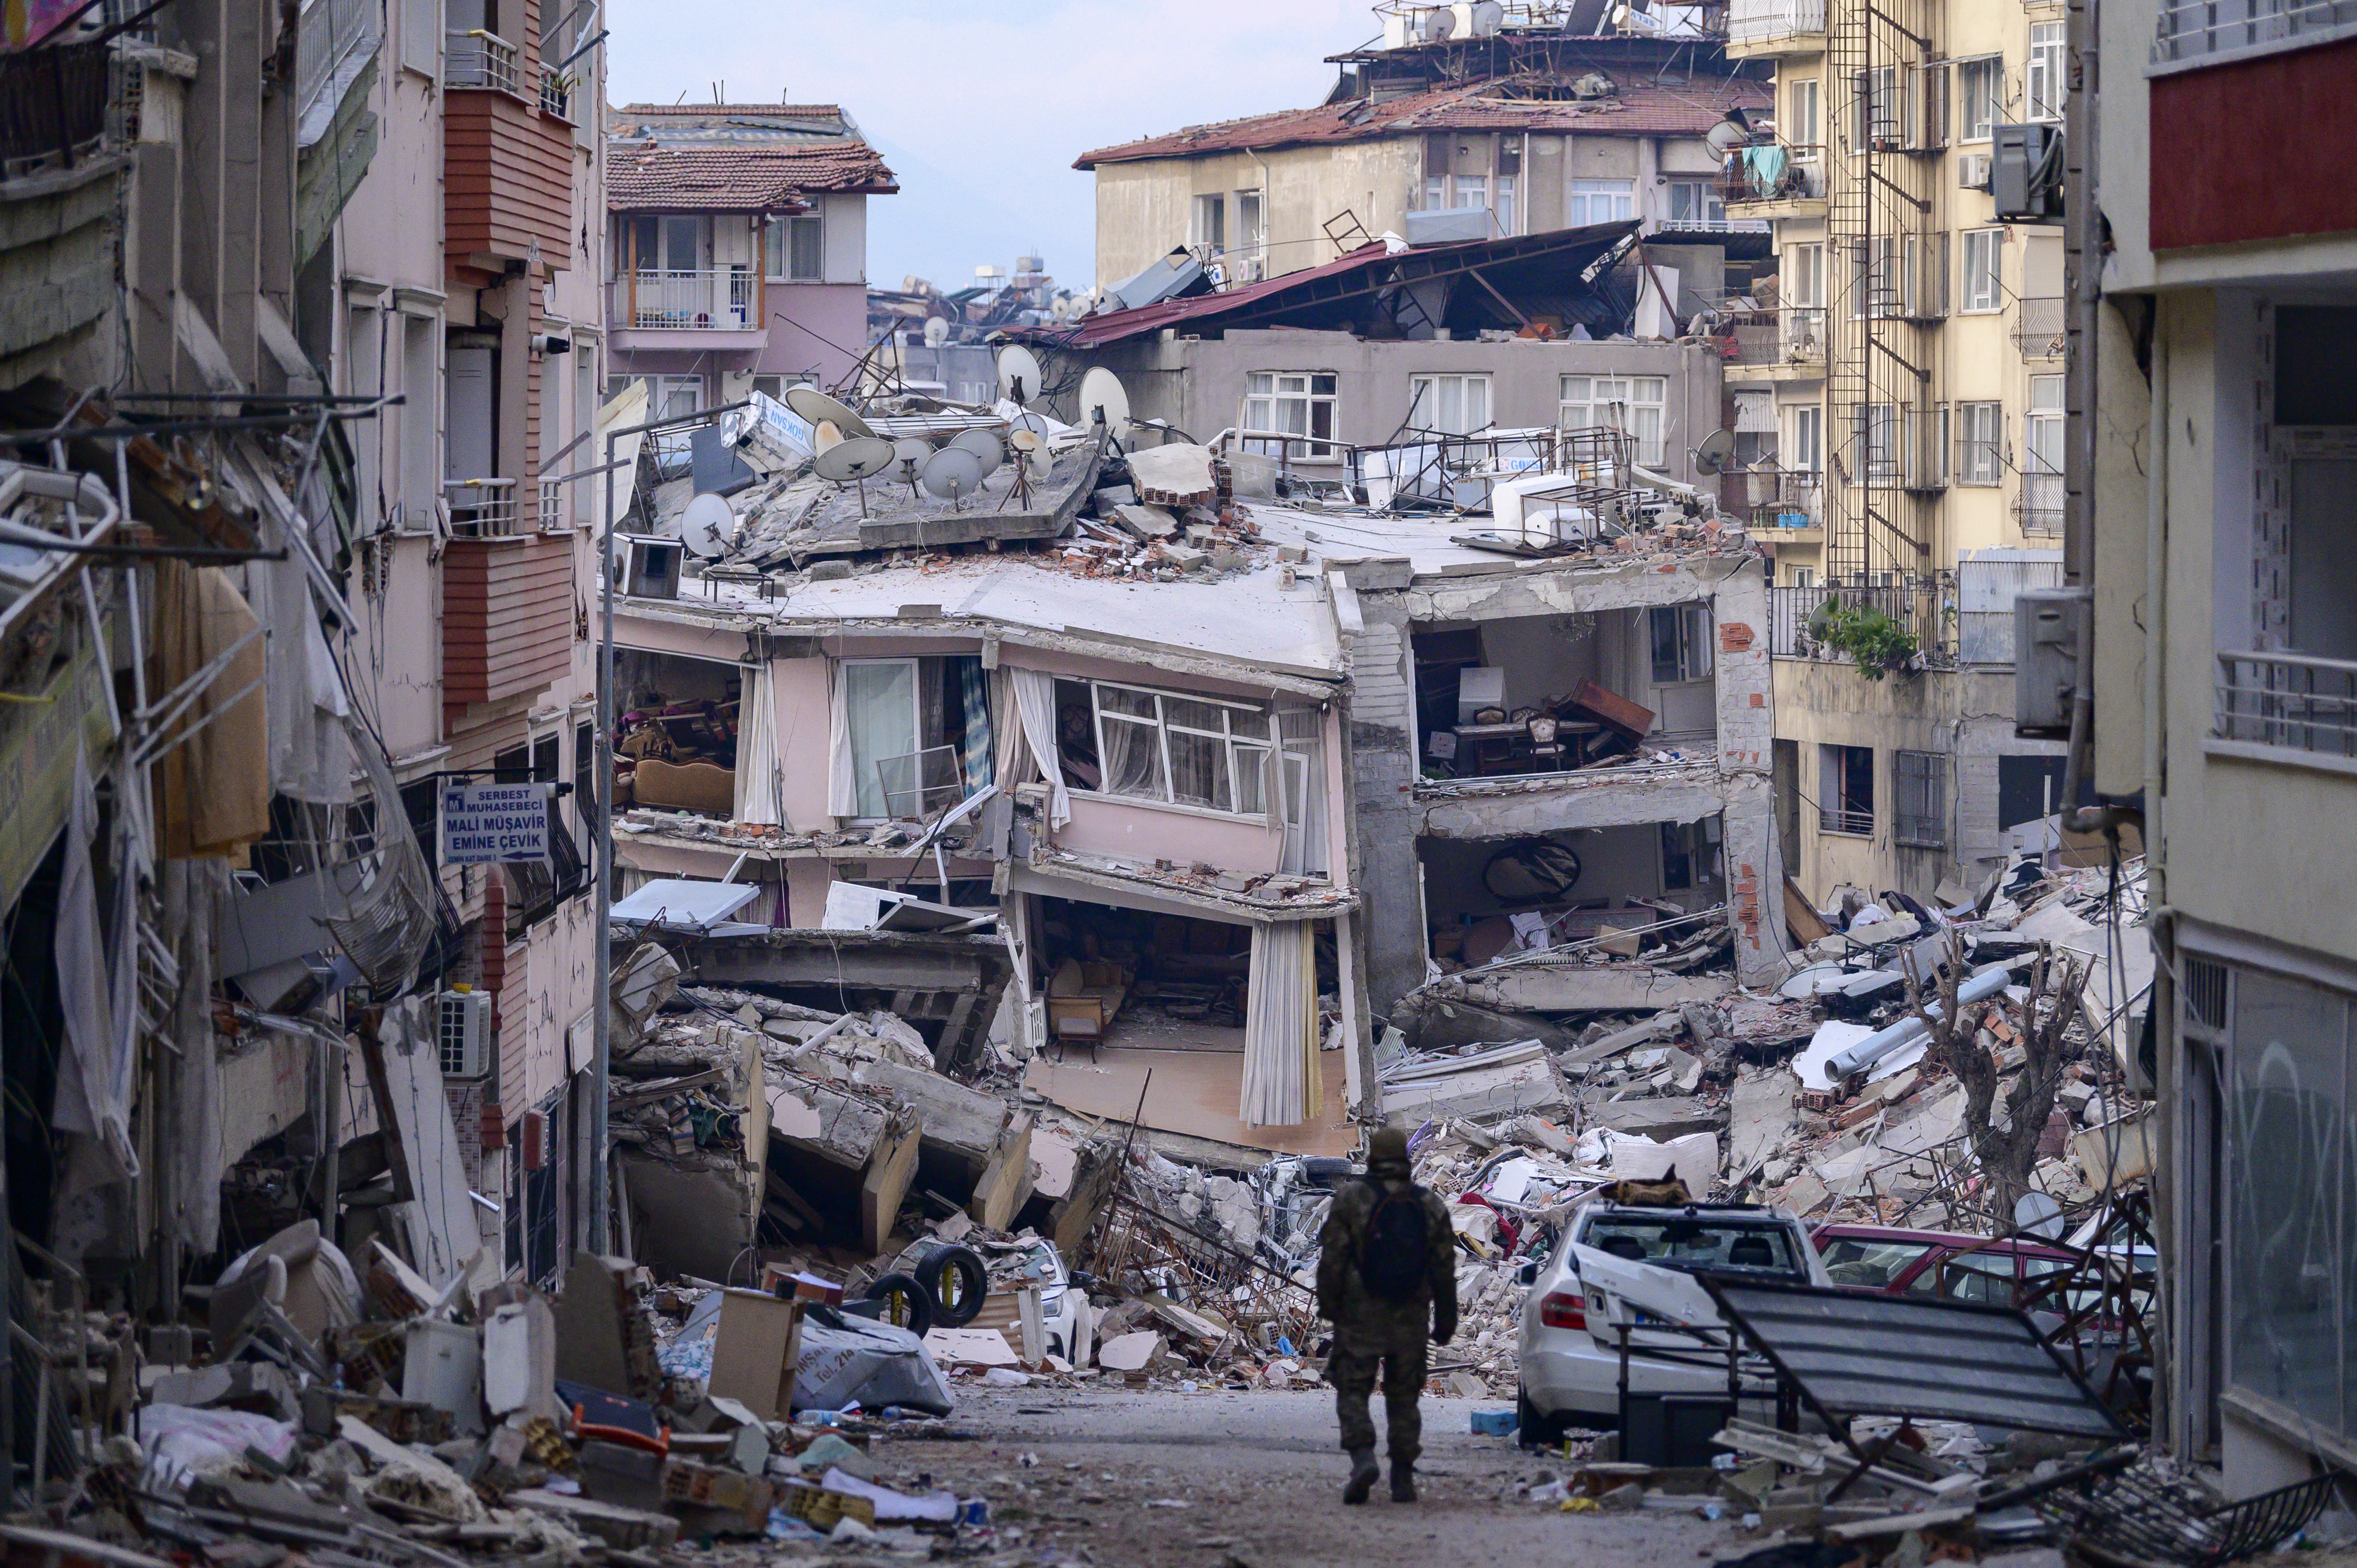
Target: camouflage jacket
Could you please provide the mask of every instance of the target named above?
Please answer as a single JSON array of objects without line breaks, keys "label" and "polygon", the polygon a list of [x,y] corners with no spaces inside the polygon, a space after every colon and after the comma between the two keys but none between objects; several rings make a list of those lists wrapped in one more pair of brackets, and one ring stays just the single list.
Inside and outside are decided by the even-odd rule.
[{"label": "camouflage jacket", "polygon": [[[1432,1324],[1453,1331],[1457,1318],[1455,1241],[1446,1204],[1433,1192],[1415,1186],[1405,1174],[1380,1176],[1381,1192],[1374,1180],[1353,1180],[1334,1197],[1321,1233],[1317,1281],[1319,1314],[1335,1324],[1338,1342],[1361,1351],[1405,1350],[1422,1341]],[[1420,1289],[1403,1301],[1385,1300],[1372,1293],[1361,1276],[1359,1261],[1367,1230],[1383,1193],[1414,1193],[1423,1205],[1426,1218],[1425,1274]]]}]

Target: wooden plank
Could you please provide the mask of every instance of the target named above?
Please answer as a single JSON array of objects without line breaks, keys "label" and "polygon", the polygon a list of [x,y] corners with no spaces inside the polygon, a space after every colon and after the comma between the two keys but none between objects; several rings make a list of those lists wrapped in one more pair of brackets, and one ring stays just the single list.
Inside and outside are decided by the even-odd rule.
[{"label": "wooden plank", "polygon": [[1794,880],[1788,875],[1782,880],[1783,911],[1788,927],[1796,942],[1805,945],[1831,934],[1830,929],[1803,894]]},{"label": "wooden plank", "polygon": [[869,1253],[882,1253],[915,1173],[921,1146],[921,1130],[915,1115],[905,1112],[896,1118],[887,1139],[878,1144],[863,1180],[860,1197],[863,1243]]}]

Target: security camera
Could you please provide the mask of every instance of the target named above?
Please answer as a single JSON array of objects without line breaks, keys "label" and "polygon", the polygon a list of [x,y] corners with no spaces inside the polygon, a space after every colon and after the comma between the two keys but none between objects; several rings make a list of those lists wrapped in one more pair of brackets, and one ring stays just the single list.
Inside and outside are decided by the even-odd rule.
[{"label": "security camera", "polygon": [[573,346],[569,337],[552,334],[534,334],[531,339],[531,348],[544,355],[558,355],[570,352]]}]

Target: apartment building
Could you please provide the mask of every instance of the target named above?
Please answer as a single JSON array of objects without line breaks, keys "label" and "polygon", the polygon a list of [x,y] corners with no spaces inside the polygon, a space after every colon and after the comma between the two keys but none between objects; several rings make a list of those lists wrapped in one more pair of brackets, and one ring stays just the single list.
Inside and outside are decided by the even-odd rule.
[{"label": "apartment building", "polygon": [[1509,237],[1634,220],[1648,232],[1720,234],[1764,227],[1726,210],[1717,159],[1702,137],[1730,111],[1765,111],[1764,68],[1724,61],[1712,39],[1635,34],[1579,37],[1527,6],[1490,34],[1428,38],[1402,19],[1430,9],[1392,3],[1376,7],[1389,30],[1384,46],[1343,53],[1336,89],[1322,104],[1180,130],[1083,154],[1073,166],[1095,175],[1097,283],[1108,290],[1186,247],[1232,285],[1318,266],[1386,231],[1417,242]]},{"label": "apartment building", "polygon": [[[1734,0],[1727,25],[1729,59],[1773,66],[1773,106],[1727,145],[1726,210],[1770,222],[1777,262],[1773,288],[1731,306],[1720,332],[1737,429],[1750,437],[1747,502],[1772,554],[1778,768],[1791,874],[1819,902],[1843,884],[1929,898],[1940,886],[1974,886],[2004,854],[2007,831],[2059,808],[2060,747],[2011,734],[2010,607],[2017,589],[2059,581],[2064,494],[2063,242],[2059,224],[2000,220],[1988,187],[1998,127],[2060,124],[2067,91],[2061,4],[1992,6],[1912,0],[1894,9],[1846,0]],[[1878,634],[1861,659],[1857,634]]]},{"label": "apartment building", "polygon": [[2319,6],[2190,6],[2138,0],[2103,12],[2100,39],[2079,41],[2072,135],[2094,148],[2070,196],[2106,220],[2083,239],[2087,380],[2069,457],[2091,500],[2092,526],[2074,574],[2094,601],[2093,782],[2103,799],[2140,810],[2150,864],[2156,968],[2154,1069],[2165,1116],[2159,1191],[2168,1326],[2165,1438],[2181,1456],[2219,1466],[2238,1498],[2323,1473],[2357,1477],[2357,1292],[2350,1131],[2357,1122],[2357,939],[2349,875],[2357,859],[2357,592],[2347,494],[2357,475],[2357,403],[2349,370],[2357,330],[2357,207],[2332,174],[2329,132],[2357,90],[2357,44]]},{"label": "apartment building", "polygon": [[[78,537],[75,551],[29,549],[0,616],[12,701],[0,707],[0,747],[21,783],[0,800],[0,875],[12,970],[59,978],[9,1004],[7,1171],[19,1230],[143,1310],[219,1272],[221,1251],[317,1217],[351,1251],[382,1237],[436,1280],[475,1259],[544,1281],[596,1229],[582,1095],[596,933],[574,804],[554,799],[581,764],[594,689],[579,603],[595,577],[579,484],[599,381],[601,198],[595,6],[563,14],[520,0],[312,0],[279,8],[195,0],[166,7],[47,8],[1,64],[6,321],[0,330],[1,481],[11,522]],[[554,819],[529,860],[445,848],[436,831],[446,792],[501,781],[523,787]]]},{"label": "apartment building", "polygon": [[609,112],[606,188],[608,253],[606,307],[615,381],[644,381],[656,416],[737,400],[756,389],[776,397],[796,381],[835,385],[867,349],[866,200],[898,191],[892,174],[840,106],[781,104],[630,105]]}]

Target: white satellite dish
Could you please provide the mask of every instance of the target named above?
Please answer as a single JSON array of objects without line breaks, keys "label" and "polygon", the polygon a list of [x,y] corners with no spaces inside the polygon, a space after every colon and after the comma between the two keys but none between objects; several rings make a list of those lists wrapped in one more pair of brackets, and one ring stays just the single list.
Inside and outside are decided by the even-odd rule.
[{"label": "white satellite dish", "polygon": [[979,490],[985,472],[980,456],[966,448],[950,446],[930,455],[920,470],[920,481],[925,490],[939,498],[951,499],[954,505]]},{"label": "white satellite dish", "polygon": [[1469,7],[1469,37],[1483,38],[1496,36],[1501,29],[1504,18],[1504,6],[1499,0],[1475,0]]},{"label": "white satellite dish", "polygon": [[813,424],[813,444],[814,454],[822,454],[846,438],[843,429],[832,419],[822,419]]},{"label": "white satellite dish", "polygon": [[1706,142],[1715,155],[1723,158],[1736,149],[1750,144],[1752,140],[1751,134],[1743,126],[1733,121],[1723,119],[1713,126],[1705,137]]},{"label": "white satellite dish", "polygon": [[787,404],[814,426],[831,421],[842,436],[867,436],[875,434],[859,414],[845,404],[807,383],[787,388],[785,395]]},{"label": "white satellite dish", "polygon": [[1083,377],[1079,395],[1081,420],[1084,425],[1103,419],[1114,441],[1125,440],[1130,430],[1130,406],[1125,392],[1116,374],[1103,366],[1089,371]]},{"label": "white satellite dish", "polygon": [[905,436],[894,441],[895,457],[899,478],[910,486],[913,494],[918,485],[920,467],[931,456],[933,449],[930,443],[919,437]]},{"label": "white satellite dish", "polygon": [[706,492],[694,497],[679,517],[679,539],[686,549],[701,559],[715,559],[724,553],[736,530],[736,516],[725,497]]},{"label": "white satellite dish", "polygon": [[1010,433],[1026,432],[1038,435],[1043,442],[1053,433],[1050,422],[1044,416],[1033,411],[1025,410],[1007,421]]},{"label": "white satellite dish", "polygon": [[994,433],[986,429],[975,428],[961,432],[949,442],[945,449],[962,449],[972,453],[982,462],[985,478],[996,470],[1006,460],[1005,446]]},{"label": "white satellite dish", "polygon": [[858,486],[862,517],[866,517],[864,480],[887,471],[899,460],[894,442],[876,436],[849,437],[816,456],[812,466],[817,476],[840,485],[851,484]]},{"label": "white satellite dish", "polygon": [[939,349],[946,344],[951,332],[951,325],[945,317],[931,317],[927,319],[922,331],[923,343],[929,348]]},{"label": "white satellite dish", "polygon": [[1695,450],[1693,456],[1694,467],[1698,474],[1716,475],[1724,471],[1734,452],[1735,439],[1730,430],[1719,429],[1706,437]]},{"label": "white satellite dish", "polygon": [[2065,1230],[2063,1211],[2056,1199],[2043,1191],[2032,1191],[2024,1194],[2015,1204],[2015,1222],[2020,1232],[2048,1240],[2059,1240]]},{"label": "white satellite dish", "polygon": [[1045,480],[1052,471],[1053,458],[1048,450],[1045,435],[1027,428],[1017,428],[1011,433],[1008,445],[1023,466],[1028,477],[1034,480]]},{"label": "white satellite dish", "polygon": [[1021,345],[1008,345],[1001,349],[996,361],[1000,395],[1026,407],[1039,397],[1044,381],[1044,372],[1036,356]]},{"label": "white satellite dish", "polygon": [[1437,5],[1426,14],[1422,30],[1425,42],[1444,41],[1453,36],[1455,29],[1455,17],[1453,8],[1448,5]]}]

